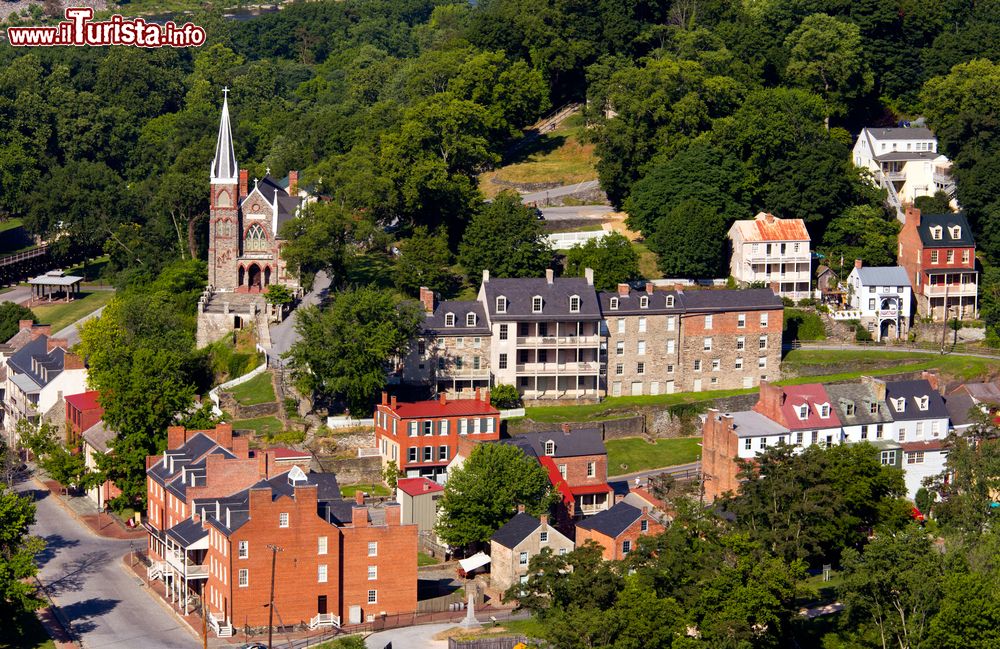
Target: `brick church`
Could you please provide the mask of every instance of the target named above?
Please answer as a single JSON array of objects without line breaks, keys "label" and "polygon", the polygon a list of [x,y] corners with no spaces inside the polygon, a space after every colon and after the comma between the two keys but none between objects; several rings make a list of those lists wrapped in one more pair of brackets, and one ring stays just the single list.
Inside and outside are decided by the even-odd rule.
[{"label": "brick church", "polygon": [[281,226],[296,216],[304,201],[299,194],[297,172],[291,171],[285,180],[276,180],[268,173],[261,179],[255,178],[250,188],[247,170],[239,170],[234,150],[227,97],[223,104],[216,149],[211,169],[211,203],[209,249],[208,253],[209,273],[208,282],[213,292],[263,293],[271,283],[284,285],[297,292],[299,288],[298,276],[290,273],[280,255],[283,242],[279,237]]}]

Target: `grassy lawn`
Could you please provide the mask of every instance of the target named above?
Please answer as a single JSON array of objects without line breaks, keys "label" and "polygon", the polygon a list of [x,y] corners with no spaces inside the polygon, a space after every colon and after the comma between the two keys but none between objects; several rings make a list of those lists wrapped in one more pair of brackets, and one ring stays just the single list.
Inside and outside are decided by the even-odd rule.
[{"label": "grassy lawn", "polygon": [[40,323],[51,325],[53,334],[57,332],[89,314],[108,303],[114,295],[114,291],[95,291],[90,293],[81,292],[78,298],[68,303],[62,302],[55,302],[32,308]]},{"label": "grassy lawn", "polygon": [[353,258],[350,262],[347,271],[349,283],[361,285],[374,284],[383,288],[390,288],[394,287],[393,276],[393,261],[388,255],[378,252],[370,252]]},{"label": "grassy lawn", "polygon": [[418,552],[418,566],[437,565],[440,561],[426,553],[422,552]]},{"label": "grassy lawn", "polygon": [[11,218],[4,221],[0,222],[0,255],[6,255],[18,252],[34,247],[35,243],[33,239],[22,226],[22,220],[19,218]]},{"label": "grassy lawn", "polygon": [[608,476],[618,475],[651,469],[690,463],[698,460],[701,456],[700,437],[661,439],[652,444],[641,438],[631,438],[606,441],[608,455]]},{"label": "grassy lawn", "polygon": [[660,271],[657,264],[658,259],[657,255],[648,248],[644,242],[638,241],[632,241],[633,248],[639,255],[639,264],[640,274],[647,279],[660,279],[664,276]]},{"label": "grassy lawn", "polygon": [[274,416],[265,416],[251,419],[237,420],[233,421],[233,427],[237,430],[252,430],[259,436],[273,437],[284,430],[282,422]]},{"label": "grassy lawn", "polygon": [[0,636],[0,649],[55,649],[55,644],[49,636],[34,613],[23,613],[18,616],[9,627],[5,626]]},{"label": "grassy lawn", "polygon": [[232,388],[230,391],[234,398],[242,405],[253,405],[273,402],[276,398],[272,382],[272,377],[270,372],[263,372],[263,373],[246,382]]},{"label": "grassy lawn", "polygon": [[533,617],[522,620],[510,620],[502,623],[503,628],[512,633],[524,635],[529,637],[540,638],[544,637],[545,628],[543,624]]},{"label": "grassy lawn", "polygon": [[362,491],[370,496],[389,496],[390,492],[389,488],[382,484],[356,484],[341,486],[341,493],[344,498],[353,498],[358,490]]},{"label": "grassy lawn", "polygon": [[566,120],[554,131],[540,136],[515,152],[510,160],[504,160],[504,166],[480,176],[480,189],[488,196],[495,196],[503,187],[490,181],[494,178],[511,183],[554,183],[565,185],[596,179],[596,158],[593,144],[582,143],[581,139],[585,126],[581,115],[574,115]]}]

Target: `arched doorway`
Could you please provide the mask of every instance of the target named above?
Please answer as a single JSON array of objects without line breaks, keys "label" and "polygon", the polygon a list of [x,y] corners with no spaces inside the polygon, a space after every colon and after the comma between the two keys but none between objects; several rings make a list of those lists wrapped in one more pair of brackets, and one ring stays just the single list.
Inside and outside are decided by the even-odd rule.
[{"label": "arched doorway", "polygon": [[249,292],[259,292],[261,289],[261,268],[255,263],[250,265],[247,271],[247,284]]},{"label": "arched doorway", "polygon": [[884,320],[880,326],[880,340],[891,339],[898,338],[896,322],[893,320]]},{"label": "arched doorway", "polygon": [[266,266],[264,270],[264,278],[263,285],[266,286],[270,285],[271,281],[271,270],[269,266]]},{"label": "arched doorway", "polygon": [[240,264],[238,271],[238,287],[244,286],[245,276],[246,272],[244,267]]}]

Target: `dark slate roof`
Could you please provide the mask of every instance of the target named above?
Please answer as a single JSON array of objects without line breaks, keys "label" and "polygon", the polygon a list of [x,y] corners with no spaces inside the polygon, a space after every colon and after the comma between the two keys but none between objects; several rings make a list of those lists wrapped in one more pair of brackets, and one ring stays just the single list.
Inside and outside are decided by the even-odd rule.
[{"label": "dark slate roof", "polygon": [[[938,214],[921,214],[918,230],[923,246],[928,248],[941,247],[974,247],[975,243],[972,230],[963,212],[958,213]],[[941,226],[943,230],[941,239],[937,240],[931,237],[930,228],[934,226]],[[957,239],[952,238],[949,228],[956,225],[961,227],[961,236]]]},{"label": "dark slate roof", "polygon": [[973,422],[970,412],[976,406],[973,397],[967,393],[963,392],[959,392],[948,396],[945,400],[945,405],[951,421],[951,425],[957,427],[969,425]]},{"label": "dark slate roof", "polygon": [[[249,494],[252,489],[270,489],[272,501],[282,497],[294,497],[294,487],[289,480],[289,472],[285,472],[268,479],[259,481],[250,487],[225,498],[197,500],[194,507],[199,511],[204,507],[208,522],[227,535],[237,530],[249,520]],[[338,523],[349,522],[351,518],[350,510],[354,502],[342,500],[335,473],[307,473],[305,482],[298,484],[317,485],[318,510],[316,514],[327,520],[334,518],[331,522]],[[215,515],[215,503],[217,499],[220,503],[218,519]],[[226,526],[226,510],[228,506],[230,523]]]},{"label": "dark slate roof", "polygon": [[[440,333],[458,335],[490,335],[490,329],[487,323],[482,303],[474,301],[443,301],[438,303],[433,313],[425,315],[423,326],[424,332],[434,334]],[[445,327],[445,315],[452,312],[455,316],[455,327]],[[474,313],[476,317],[476,327],[466,327],[467,314]]]},{"label": "dark slate roof", "polygon": [[[886,402],[893,420],[902,421],[936,418],[947,418],[949,414],[942,397],[930,384],[926,379],[886,382]],[[927,410],[918,410],[916,399],[925,396],[929,397]],[[901,413],[896,409],[893,399],[905,398],[905,405]]]},{"label": "dark slate roof", "polygon": [[578,523],[576,527],[597,531],[611,538],[616,538],[642,516],[642,510],[624,502],[619,502],[610,508]]},{"label": "dark slate roof", "polygon": [[[484,282],[485,295],[491,321],[532,320],[542,320],[549,321],[562,319],[583,320],[598,320],[601,316],[596,294],[594,287],[583,278],[562,278],[553,278],[551,285],[546,278],[496,278]],[[571,314],[569,307],[570,298],[573,294],[580,297],[580,312]],[[499,295],[508,299],[506,313],[496,313],[496,299]],[[532,300],[534,296],[541,296],[543,300],[542,313],[532,313]]]},{"label": "dark slate roof", "polygon": [[[14,369],[17,374],[25,374],[38,386],[43,387],[56,378],[63,370],[65,351],[61,348],[55,348],[51,352],[47,351],[48,336],[41,335],[28,343],[6,360],[8,367]],[[35,370],[43,367],[48,370],[46,378]]]},{"label": "dark slate roof", "polygon": [[174,539],[183,547],[187,547],[198,541],[206,536],[208,532],[204,530],[200,522],[195,522],[192,518],[187,518],[166,531],[166,534]]},{"label": "dark slate roof", "polygon": [[537,458],[538,456],[531,441],[522,435],[510,438],[504,438],[496,441],[495,443],[505,444],[515,446],[520,449],[526,455],[533,458]]},{"label": "dark slate roof", "polygon": [[873,156],[876,161],[883,162],[896,161],[927,160],[932,160],[936,159],[942,155],[941,153],[929,151],[900,151],[889,151]]},{"label": "dark slate roof", "polygon": [[932,131],[925,127],[891,127],[871,128],[866,129],[878,140],[903,140],[932,139],[935,137]]},{"label": "dark slate roof", "polygon": [[857,274],[863,286],[909,286],[909,279],[906,270],[901,266],[871,267],[864,266],[857,270]]},{"label": "dark slate roof", "polygon": [[744,309],[748,310],[761,309],[775,309],[784,307],[781,298],[768,288],[754,289],[696,290],[679,292],[686,312],[714,311],[730,311]]},{"label": "dark slate roof", "polygon": [[545,442],[551,440],[555,442],[555,454],[551,457],[568,457],[607,454],[601,431],[595,428],[588,429],[574,429],[567,432],[560,430],[550,432],[528,433],[517,435],[530,444],[536,456],[545,456]]},{"label": "dark slate roof", "polygon": [[[837,414],[843,426],[862,425],[891,422],[892,418],[885,403],[878,400],[877,396],[871,387],[863,384],[837,384],[824,386],[831,400],[831,405],[837,410]],[[846,408],[846,402],[854,403],[854,414],[848,416]],[[871,403],[877,404],[877,413],[871,413],[870,408]]]},{"label": "dark slate roof", "polygon": [[[215,440],[200,432],[192,436],[183,445],[176,449],[171,449],[166,451],[163,458],[146,472],[163,486],[174,480],[181,474],[183,468],[195,462],[211,451],[220,448]],[[174,471],[169,473],[168,457],[174,457]],[[231,453],[223,449],[220,451],[230,457],[236,457]],[[179,495],[184,494],[184,488],[179,486]]]},{"label": "dark slate roof", "polygon": [[294,196],[289,196],[285,188],[269,174],[258,180],[254,189],[249,190],[251,194],[256,190],[272,205],[277,202],[277,224],[276,237],[280,232],[281,226],[287,221],[294,217],[296,211],[301,203],[301,199]]},{"label": "dark slate roof", "polygon": [[[607,317],[617,314],[622,315],[641,315],[645,313],[665,314],[682,312],[682,304],[676,290],[662,291],[654,290],[651,295],[643,291],[630,289],[628,295],[621,295],[616,291],[598,292],[598,298],[602,313]],[[640,298],[643,296],[649,297],[648,305],[645,309],[640,307]],[[618,309],[612,309],[610,303],[612,298],[618,298]],[[667,296],[673,297],[673,306],[667,307]]]},{"label": "dark slate roof", "polygon": [[524,512],[519,512],[503,526],[495,532],[491,539],[508,548],[513,549],[533,532],[540,527],[540,520]]}]

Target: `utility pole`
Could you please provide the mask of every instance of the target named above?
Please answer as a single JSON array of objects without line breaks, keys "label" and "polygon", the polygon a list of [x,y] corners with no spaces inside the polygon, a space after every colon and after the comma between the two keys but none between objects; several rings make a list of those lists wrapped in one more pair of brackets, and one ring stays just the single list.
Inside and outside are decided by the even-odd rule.
[{"label": "utility pole", "polygon": [[203,649],[208,649],[208,632],[207,623],[208,611],[206,603],[203,598],[201,603],[203,622],[202,628],[203,642]]},{"label": "utility pole", "polygon": [[284,549],[274,544],[267,544],[266,547],[272,551],[272,561],[271,580],[269,606],[268,645],[269,649],[272,645],[273,633],[274,598],[275,569],[276,563],[276,553]]}]

